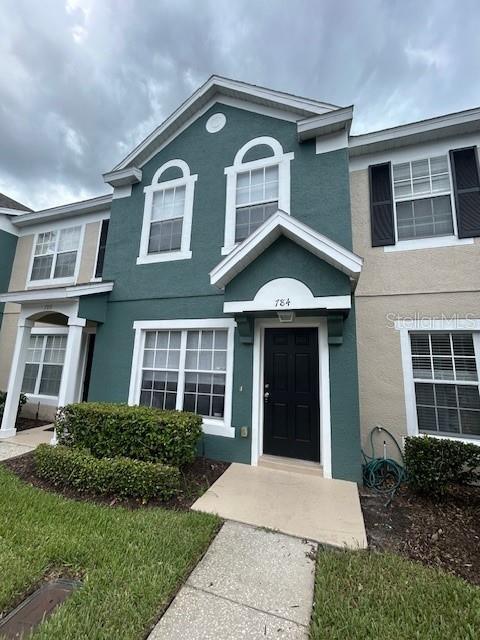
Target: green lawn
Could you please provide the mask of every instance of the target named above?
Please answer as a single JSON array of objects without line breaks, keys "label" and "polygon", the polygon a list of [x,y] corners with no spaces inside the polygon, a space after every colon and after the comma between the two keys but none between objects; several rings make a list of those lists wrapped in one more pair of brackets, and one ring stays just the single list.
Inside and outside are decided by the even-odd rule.
[{"label": "green lawn", "polygon": [[155,620],[207,547],[218,527],[219,520],[206,514],[173,512],[156,508],[131,511],[121,508],[108,508],[84,502],[75,502],[31,487],[23,483],[0,465],[0,611],[8,611],[13,603],[51,569],[64,568],[71,574],[83,573],[84,584],[30,638],[37,640],[134,640],[143,638],[151,622]]},{"label": "green lawn", "polygon": [[472,586],[457,578],[391,554],[381,554],[358,551],[354,552],[324,550],[320,549],[317,561],[314,607],[310,636],[312,640],[478,640],[480,636],[480,588]]}]

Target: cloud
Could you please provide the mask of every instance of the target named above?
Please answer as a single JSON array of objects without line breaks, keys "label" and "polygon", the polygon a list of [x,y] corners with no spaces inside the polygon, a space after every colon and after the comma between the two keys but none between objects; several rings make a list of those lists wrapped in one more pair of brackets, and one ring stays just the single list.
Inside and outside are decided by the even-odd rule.
[{"label": "cloud", "polygon": [[480,7],[474,0],[463,0],[461,13],[455,1],[371,0],[367,2],[340,0],[167,0],[71,0],[62,1],[3,0],[0,13],[0,190],[36,209],[107,192],[100,173],[110,169],[213,73],[339,104],[355,104],[354,132],[359,133],[480,104],[480,85],[475,81],[480,51],[477,29]]}]

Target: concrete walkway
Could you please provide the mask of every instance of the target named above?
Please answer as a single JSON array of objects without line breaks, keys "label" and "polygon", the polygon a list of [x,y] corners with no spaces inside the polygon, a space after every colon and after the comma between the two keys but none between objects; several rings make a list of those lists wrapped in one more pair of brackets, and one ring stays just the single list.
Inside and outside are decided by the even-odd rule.
[{"label": "concrete walkway", "polygon": [[355,549],[367,547],[366,533],[356,483],[329,479],[314,475],[239,464],[232,464],[222,476],[193,504],[192,509],[217,514],[222,518],[278,531],[282,533],[330,545]]},{"label": "concrete walkway", "polygon": [[206,553],[151,634],[148,640],[233,640],[240,637],[255,640],[277,638],[296,640],[307,639],[313,597],[316,544],[281,534],[232,522],[226,522]]},{"label": "concrete walkway", "polygon": [[14,437],[3,440],[0,439],[0,461],[19,456],[33,450],[41,443],[49,443],[52,436],[52,432],[46,430],[53,425],[46,425],[22,431],[18,431]]}]

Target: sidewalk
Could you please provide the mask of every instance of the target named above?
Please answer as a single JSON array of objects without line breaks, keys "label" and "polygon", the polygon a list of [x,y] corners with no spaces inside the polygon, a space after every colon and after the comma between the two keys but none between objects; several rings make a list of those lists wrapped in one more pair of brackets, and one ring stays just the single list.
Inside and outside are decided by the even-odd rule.
[{"label": "sidewalk", "polygon": [[150,635],[148,640],[177,640],[182,637],[191,640],[233,640],[237,638],[245,638],[263,640],[277,638],[296,640],[307,639],[313,596],[316,544],[281,534],[233,522],[226,522],[202,559]]}]

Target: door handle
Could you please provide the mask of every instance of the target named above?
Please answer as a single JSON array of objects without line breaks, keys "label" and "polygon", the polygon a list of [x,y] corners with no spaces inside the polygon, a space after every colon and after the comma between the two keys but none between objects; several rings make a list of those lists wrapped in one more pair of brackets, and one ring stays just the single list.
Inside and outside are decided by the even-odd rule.
[{"label": "door handle", "polygon": [[268,403],[270,395],[268,391],[264,393],[264,399],[265,403]]}]

